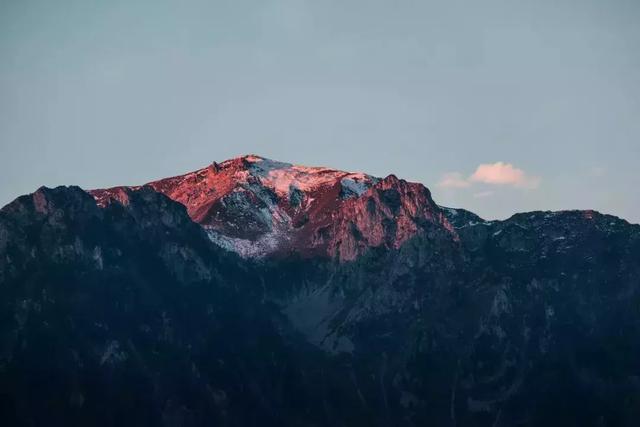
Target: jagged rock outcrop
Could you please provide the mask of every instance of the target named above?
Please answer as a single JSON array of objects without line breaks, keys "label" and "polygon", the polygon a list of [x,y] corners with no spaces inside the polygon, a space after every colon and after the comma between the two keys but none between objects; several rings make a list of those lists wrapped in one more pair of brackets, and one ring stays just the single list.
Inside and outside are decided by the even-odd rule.
[{"label": "jagged rock outcrop", "polygon": [[[184,175],[152,182],[148,186],[185,205],[192,219],[205,227],[215,242],[246,257],[298,254],[304,256],[323,256],[336,257],[344,261],[353,260],[369,248],[380,246],[396,248],[413,236],[434,224],[445,228],[455,237],[453,230],[441,209],[433,202],[429,191],[421,184],[405,182],[392,175],[383,179],[360,173],[350,173],[328,168],[299,166],[251,155],[233,159]],[[92,190],[91,193],[102,206],[111,200],[122,200],[123,186],[104,190]]]}]

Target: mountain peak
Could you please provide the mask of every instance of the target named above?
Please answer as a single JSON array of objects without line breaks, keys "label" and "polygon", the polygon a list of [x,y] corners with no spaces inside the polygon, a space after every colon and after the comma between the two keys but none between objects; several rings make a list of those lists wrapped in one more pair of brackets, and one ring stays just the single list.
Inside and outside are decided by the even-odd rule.
[{"label": "mountain peak", "polygon": [[304,192],[313,191],[323,186],[332,185],[340,179],[349,193],[360,194],[380,179],[360,172],[348,172],[327,167],[307,166],[278,161],[251,154],[224,161],[219,164],[215,163],[217,172],[224,171],[233,172],[238,181],[257,179],[264,185],[270,188],[280,195],[286,196],[293,190],[300,190]]},{"label": "mountain peak", "polygon": [[[253,154],[249,154],[220,162],[190,173],[151,182],[146,185],[184,205],[192,219],[203,226],[213,241],[246,257],[259,257],[271,254],[297,253],[304,256],[323,255],[350,261],[371,247],[383,245],[395,247],[423,230],[425,222],[437,224],[450,233],[455,234],[439,207],[432,201],[428,190],[420,184],[406,182],[391,174],[383,179],[359,172],[348,172],[326,167],[302,166],[270,159]],[[125,202],[123,186],[90,192],[101,206],[117,201],[121,203]],[[141,187],[125,187],[134,190]]]}]

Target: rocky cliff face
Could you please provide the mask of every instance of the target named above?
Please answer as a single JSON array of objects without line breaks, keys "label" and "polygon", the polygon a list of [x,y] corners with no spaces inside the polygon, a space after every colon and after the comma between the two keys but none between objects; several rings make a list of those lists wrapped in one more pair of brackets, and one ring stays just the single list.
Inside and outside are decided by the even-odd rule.
[{"label": "rocky cliff face", "polygon": [[250,156],[142,187],[91,191],[93,198],[78,188],[39,189],[0,210],[0,330],[0,417],[11,425],[328,425],[406,426],[429,425],[473,426],[554,425],[633,426],[640,415],[640,321],[640,226],[592,211],[520,213],[505,221],[486,221],[471,212],[436,206],[426,188],[390,176],[384,179],[321,168],[302,168]]},{"label": "rocky cliff face", "polygon": [[[454,233],[442,211],[432,200],[429,192],[423,185],[400,180],[392,175],[384,179],[377,178],[361,173],[350,173],[327,168],[298,166],[250,155],[214,164],[189,174],[152,182],[146,185],[184,205],[192,219],[206,228],[212,240],[221,246],[251,258],[295,253],[305,256],[323,256],[336,257],[344,261],[353,260],[369,248],[380,246],[396,248],[430,224],[437,224]],[[123,201],[123,186],[90,192],[103,207],[112,200]]]}]

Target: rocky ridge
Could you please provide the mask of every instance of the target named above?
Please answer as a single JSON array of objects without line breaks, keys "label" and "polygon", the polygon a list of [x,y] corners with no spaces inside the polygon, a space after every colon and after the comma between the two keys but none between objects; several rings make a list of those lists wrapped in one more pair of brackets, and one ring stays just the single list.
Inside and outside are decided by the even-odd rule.
[{"label": "rocky ridge", "polygon": [[[188,174],[151,182],[146,185],[184,205],[193,220],[205,227],[212,240],[221,246],[250,258],[296,253],[303,256],[330,256],[345,261],[353,260],[369,248],[380,246],[396,248],[431,224],[442,227],[455,234],[444,213],[432,200],[429,190],[420,184],[407,182],[391,175],[383,179],[360,173],[345,172],[323,167],[309,167],[280,162],[253,155],[249,155],[217,163]],[[89,191],[102,206],[113,200],[124,201],[123,191],[127,187],[117,187],[109,189]]]},{"label": "rocky ridge", "polygon": [[[592,211],[528,212],[500,221],[487,221],[470,212],[436,205],[425,188],[390,176],[382,179],[362,175],[363,187],[343,195],[341,180],[350,174],[317,168],[301,172],[286,164],[268,167],[254,156],[211,166],[230,177],[224,191],[205,170],[202,182],[190,175],[158,181],[147,186],[86,192],[76,187],[43,188],[0,209],[0,327],[0,417],[10,425],[127,425],[384,426],[450,425],[481,426],[543,425],[634,426],[640,416],[640,355],[638,311],[640,304],[640,226]],[[288,239],[269,252],[227,251],[218,236],[255,242],[272,230],[259,221],[252,197],[274,202],[261,212],[295,218],[309,217],[299,228],[285,220]],[[328,210],[330,219],[312,209],[311,193]],[[252,232],[242,235],[222,218],[226,216]],[[275,180],[274,176],[302,173],[294,179]],[[270,172],[251,172],[256,163]],[[326,225],[319,242],[311,238]],[[203,183],[190,191],[188,183]]]}]

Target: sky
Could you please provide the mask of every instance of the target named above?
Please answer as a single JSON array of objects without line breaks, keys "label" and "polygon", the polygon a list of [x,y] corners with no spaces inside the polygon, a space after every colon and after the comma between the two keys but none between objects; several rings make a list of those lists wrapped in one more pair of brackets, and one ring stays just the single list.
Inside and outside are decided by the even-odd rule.
[{"label": "sky", "polygon": [[424,183],[441,205],[467,208],[488,219],[503,218],[524,210],[594,209],[640,223],[640,3],[636,0],[429,1],[329,0],[184,1],[0,0],[0,206],[43,185],[78,185],[87,189],[141,183],[197,169],[213,162],[251,153],[287,162],[399,177]]}]

